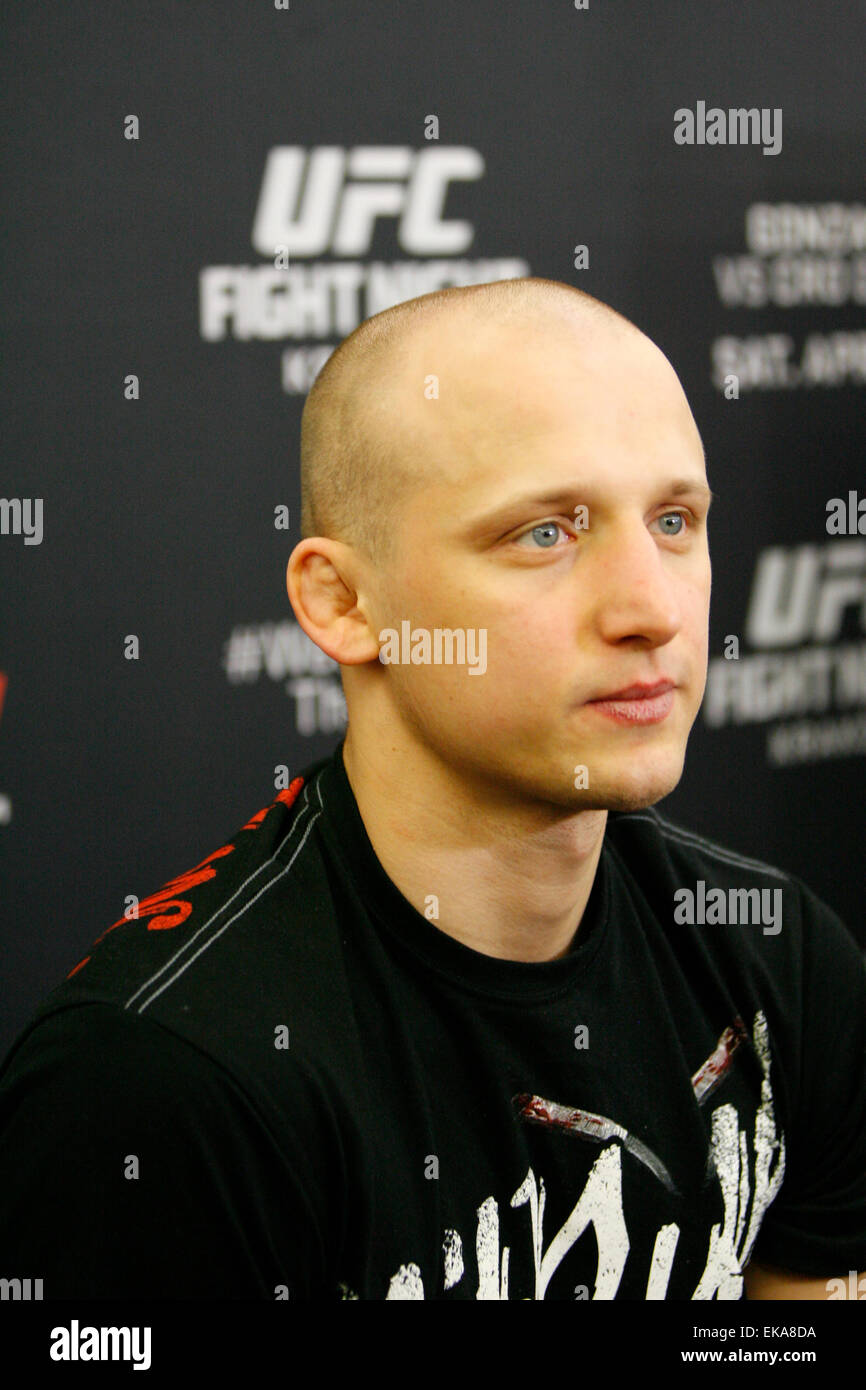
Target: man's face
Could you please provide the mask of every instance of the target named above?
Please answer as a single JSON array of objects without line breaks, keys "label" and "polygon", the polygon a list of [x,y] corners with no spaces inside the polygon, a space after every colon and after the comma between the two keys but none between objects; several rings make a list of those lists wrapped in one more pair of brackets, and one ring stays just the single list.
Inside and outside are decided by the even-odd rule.
[{"label": "man's face", "polygon": [[[377,579],[374,619],[378,634],[408,621],[412,630],[461,629],[486,632],[486,671],[472,675],[468,664],[386,664],[380,669],[393,715],[448,767],[496,791],[575,809],[631,809],[652,804],[672,790],[681,777],[686,743],[705,689],[711,576],[706,526],[709,498],[700,438],[676,376],[659,351],[639,335],[593,326],[591,336],[497,329],[479,338],[453,332],[413,346],[401,392],[405,441],[431,479],[399,510],[398,556]],[[634,685],[650,686],[666,679],[675,687],[665,703],[603,707],[591,702]],[[439,377],[439,399],[425,399],[419,385],[432,373]]]}]

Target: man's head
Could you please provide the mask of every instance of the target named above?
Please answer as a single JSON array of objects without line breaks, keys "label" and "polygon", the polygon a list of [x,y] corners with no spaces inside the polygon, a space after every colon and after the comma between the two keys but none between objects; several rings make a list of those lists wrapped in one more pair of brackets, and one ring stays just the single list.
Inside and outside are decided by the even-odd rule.
[{"label": "man's head", "polygon": [[[392,747],[416,750],[497,797],[530,797],[572,810],[650,805],[676,786],[706,678],[710,569],[705,522],[709,500],[701,440],[678,379],[661,351],[632,324],[588,295],[557,282],[529,279],[445,290],[405,303],[365,321],[327,361],[306,402],[302,424],[303,537],[289,561],[288,591],[299,621],[314,641],[341,664],[351,739],[362,741],[368,760]],[[473,676],[468,665],[380,662],[385,630],[400,632],[405,621],[414,632],[450,629],[486,635],[486,670]],[[587,702],[629,686],[666,680],[676,685],[671,712],[656,724],[618,722]]]}]

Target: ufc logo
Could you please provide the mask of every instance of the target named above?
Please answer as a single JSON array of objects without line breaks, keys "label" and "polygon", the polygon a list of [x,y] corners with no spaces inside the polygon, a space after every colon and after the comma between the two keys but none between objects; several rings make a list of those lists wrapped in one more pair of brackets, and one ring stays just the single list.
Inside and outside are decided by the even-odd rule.
[{"label": "ufc logo", "polygon": [[311,153],[299,146],[279,146],[269,151],[252,233],[252,244],[261,255],[273,258],[278,247],[286,247],[289,256],[318,256],[329,250],[336,256],[359,256],[369,251],[377,217],[398,217],[397,238],[402,251],[414,255],[460,254],[470,245],[475,231],[469,222],[441,220],[450,181],[479,179],[485,171],[481,153],[469,147],[433,147],[416,151],[399,146],[317,147]]},{"label": "ufc logo", "polygon": [[808,639],[819,642],[832,641],[840,634],[845,609],[859,605],[861,627],[866,632],[866,543],[857,541],[838,541],[821,547],[806,545],[790,550],[781,547],[764,550],[759,557],[746,619],[746,638],[753,648],[792,647]]}]

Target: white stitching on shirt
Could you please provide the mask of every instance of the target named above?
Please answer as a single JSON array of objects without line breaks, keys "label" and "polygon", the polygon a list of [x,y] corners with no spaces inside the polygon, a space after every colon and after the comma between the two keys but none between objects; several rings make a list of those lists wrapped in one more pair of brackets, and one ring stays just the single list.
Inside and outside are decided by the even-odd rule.
[{"label": "white stitching on shirt", "polygon": [[787,873],[763,862],[743,856],[716,844],[693,832],[688,831],[665,820],[659,813],[652,811],[649,815],[642,813],[622,813],[617,819],[642,820],[655,826],[663,838],[671,839],[689,848],[701,847],[708,854],[726,863],[739,867],[750,868],[781,879],[788,882],[791,876]]},{"label": "white stitching on shirt", "polygon": [[[123,1006],[128,1009],[137,997],[152,984],[182,956],[195,942],[198,938],[252,881],[264,870],[275,862],[279,853],[299,827],[305,811],[310,810],[308,796],[310,788],[309,783],[304,789],[304,805],[286,834],[269,859],[259,866],[235,891],[201,926],[188,941],[184,942],[170,959],[135,991]],[[322,812],[317,810],[310,819],[300,843],[294,852],[288,864],[260,888],[245,904],[199,947],[175,972],[138,1007],[137,1012],[141,1013],[171,984],[183,974],[201,953],[205,950],[265,892],[290,870],[295,859],[303,847],[311,828]],[[318,789],[319,773],[313,785]]]}]

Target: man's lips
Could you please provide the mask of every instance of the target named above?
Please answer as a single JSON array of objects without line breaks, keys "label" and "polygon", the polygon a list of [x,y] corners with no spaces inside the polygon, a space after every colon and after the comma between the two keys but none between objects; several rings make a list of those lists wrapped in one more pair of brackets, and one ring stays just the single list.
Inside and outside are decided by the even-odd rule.
[{"label": "man's lips", "polygon": [[673,707],[675,686],[672,681],[664,679],[654,683],[637,683],[613,693],[585,702],[589,707],[620,724],[633,725],[647,725],[660,723],[670,714]]},{"label": "man's lips", "polygon": [[653,698],[675,688],[674,682],[664,679],[651,684],[639,683],[594,698],[586,703],[593,703],[601,701],[620,701],[627,700],[632,701]]}]

